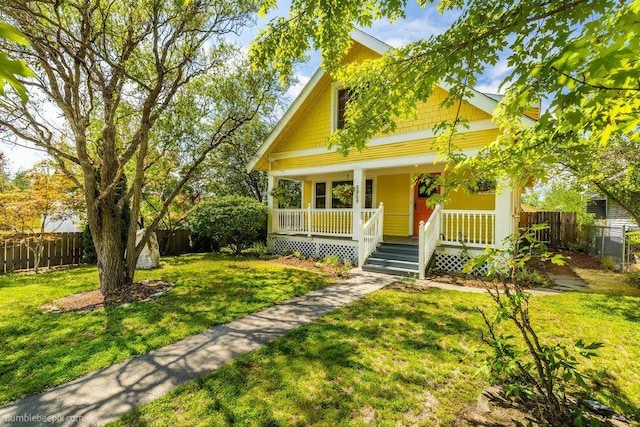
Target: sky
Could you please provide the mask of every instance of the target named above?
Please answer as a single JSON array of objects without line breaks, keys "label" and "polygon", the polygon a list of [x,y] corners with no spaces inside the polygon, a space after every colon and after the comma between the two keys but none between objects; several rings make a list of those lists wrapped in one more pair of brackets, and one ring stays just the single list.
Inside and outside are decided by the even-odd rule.
[{"label": "sky", "polygon": [[[416,3],[410,1],[407,10],[406,19],[390,23],[386,20],[375,22],[370,28],[360,28],[365,32],[394,47],[398,47],[426,37],[444,32],[454,21],[456,17],[452,12],[442,15],[432,6],[422,9],[418,7]],[[0,145],[0,151],[4,152],[8,160],[9,171],[13,173],[29,168],[37,161],[46,157],[43,153],[16,146]],[[255,25],[244,30],[234,41],[244,48],[247,48],[260,29],[264,28],[269,21],[277,16],[284,16],[288,15],[289,1],[280,1],[278,8],[270,13],[263,19],[258,18]],[[298,81],[287,92],[291,100],[297,96],[319,66],[319,52],[311,52],[309,61],[296,67],[295,75]],[[505,59],[499,62],[491,71],[479,79],[479,86],[475,88],[482,92],[497,93],[499,84],[509,72]]]}]

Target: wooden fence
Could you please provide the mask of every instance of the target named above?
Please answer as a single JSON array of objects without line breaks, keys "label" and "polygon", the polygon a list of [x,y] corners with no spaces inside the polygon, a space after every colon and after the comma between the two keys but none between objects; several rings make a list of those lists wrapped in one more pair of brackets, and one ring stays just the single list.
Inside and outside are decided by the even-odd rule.
[{"label": "wooden fence", "polygon": [[[78,265],[82,263],[82,233],[67,232],[69,233],[58,233],[52,234],[50,240],[45,241],[40,263],[40,268],[68,265]],[[34,269],[34,258],[33,253],[26,245],[18,240],[9,240],[0,243],[0,273],[5,273],[20,270]]]},{"label": "wooden fence", "polygon": [[161,255],[178,255],[191,252],[190,239],[190,230],[176,230],[172,231],[166,230],[156,230],[156,233],[159,245]]},{"label": "wooden fence", "polygon": [[[79,265],[83,263],[83,240],[81,232],[69,232],[65,233],[52,233],[52,239],[45,242],[39,268]],[[33,254],[25,244],[16,239],[14,240],[0,241],[0,274],[22,270],[29,270],[34,268]],[[177,255],[190,252],[190,234],[188,230],[178,230],[171,232],[164,230],[156,230],[161,255]]]},{"label": "wooden fence", "polygon": [[530,227],[537,224],[547,223],[549,227],[536,232],[537,239],[546,243],[549,247],[554,248],[568,247],[568,244],[577,242],[578,236],[577,214],[574,212],[521,212],[519,226],[523,228]]}]

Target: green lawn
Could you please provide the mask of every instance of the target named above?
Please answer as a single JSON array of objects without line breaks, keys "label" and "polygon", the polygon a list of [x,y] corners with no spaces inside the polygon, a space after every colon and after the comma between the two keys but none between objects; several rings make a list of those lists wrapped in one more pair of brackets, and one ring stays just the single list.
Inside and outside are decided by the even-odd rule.
[{"label": "green lawn", "polygon": [[[479,335],[484,325],[474,307],[488,304],[488,296],[432,289],[421,293],[395,290],[383,290],[294,331],[259,350],[242,356],[212,373],[190,383],[126,416],[117,425],[332,425],[453,425],[458,411],[473,404],[487,382],[478,372],[484,356],[476,351],[484,348]],[[584,372],[593,376],[593,396],[636,420],[640,420],[640,298],[605,295],[568,293],[559,295],[532,298],[533,321],[541,327],[541,336],[569,341],[582,337],[589,341],[603,341],[606,346],[600,350],[600,356],[583,364]]]},{"label": "green lawn", "polygon": [[0,403],[42,390],[71,380],[88,372],[102,368],[202,331],[214,325],[228,322],[273,304],[327,285],[327,281],[317,273],[283,266],[268,262],[199,254],[173,258],[163,258],[163,269],[139,272],[135,279],[159,279],[176,282],[176,286],[156,300],[86,313],[49,314],[38,309],[39,305],[71,294],[98,288],[96,267],[88,267],[37,275],[0,275]]}]

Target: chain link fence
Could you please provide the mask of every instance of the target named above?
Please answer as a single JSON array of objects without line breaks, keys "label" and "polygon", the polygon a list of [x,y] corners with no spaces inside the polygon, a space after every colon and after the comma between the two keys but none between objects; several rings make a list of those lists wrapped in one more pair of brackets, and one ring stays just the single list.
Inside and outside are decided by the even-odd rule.
[{"label": "chain link fence", "polygon": [[623,272],[629,271],[630,266],[636,262],[636,257],[635,252],[640,252],[640,228],[623,224],[622,226],[592,226],[588,228],[586,235],[586,245],[587,253],[605,258],[610,258],[616,264],[620,266],[620,271]]}]

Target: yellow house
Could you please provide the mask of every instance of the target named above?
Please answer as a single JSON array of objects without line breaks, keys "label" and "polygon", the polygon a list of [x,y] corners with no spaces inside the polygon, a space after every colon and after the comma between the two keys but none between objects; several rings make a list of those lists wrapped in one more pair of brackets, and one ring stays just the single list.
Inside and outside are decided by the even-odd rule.
[{"label": "yellow house", "polygon": [[[333,130],[342,126],[345,101],[349,93],[320,68],[310,80],[255,155],[247,168],[267,171],[269,194],[283,179],[300,182],[302,192],[300,209],[281,209],[272,195],[268,196],[269,218],[268,245],[273,252],[298,251],[307,256],[338,255],[341,259],[348,258],[367,269],[402,274],[417,273],[422,277],[428,265],[443,270],[459,270],[462,264],[460,253],[462,246],[477,251],[500,242],[516,227],[519,210],[520,192],[510,189],[470,194],[463,190],[455,191],[446,205],[428,209],[426,201],[432,191],[428,185],[414,185],[415,176],[420,176],[424,182],[443,171],[444,163],[437,163],[438,155],[431,148],[434,137],[433,125],[456,115],[456,108],[443,108],[439,105],[447,93],[445,87],[437,87],[432,97],[419,105],[417,119],[399,121],[395,133],[371,139],[365,149],[345,156],[327,147],[327,140]],[[491,118],[497,103],[496,99],[475,91],[473,97],[461,105],[460,114],[469,120],[469,127],[459,130],[463,136],[458,144],[466,155],[474,155],[482,147],[495,140],[499,130]],[[355,61],[379,57],[392,47],[358,30],[352,33],[353,45],[344,60]],[[334,196],[336,188],[352,192],[351,204]],[[528,124],[534,124],[531,118],[523,116],[522,120]]]}]

